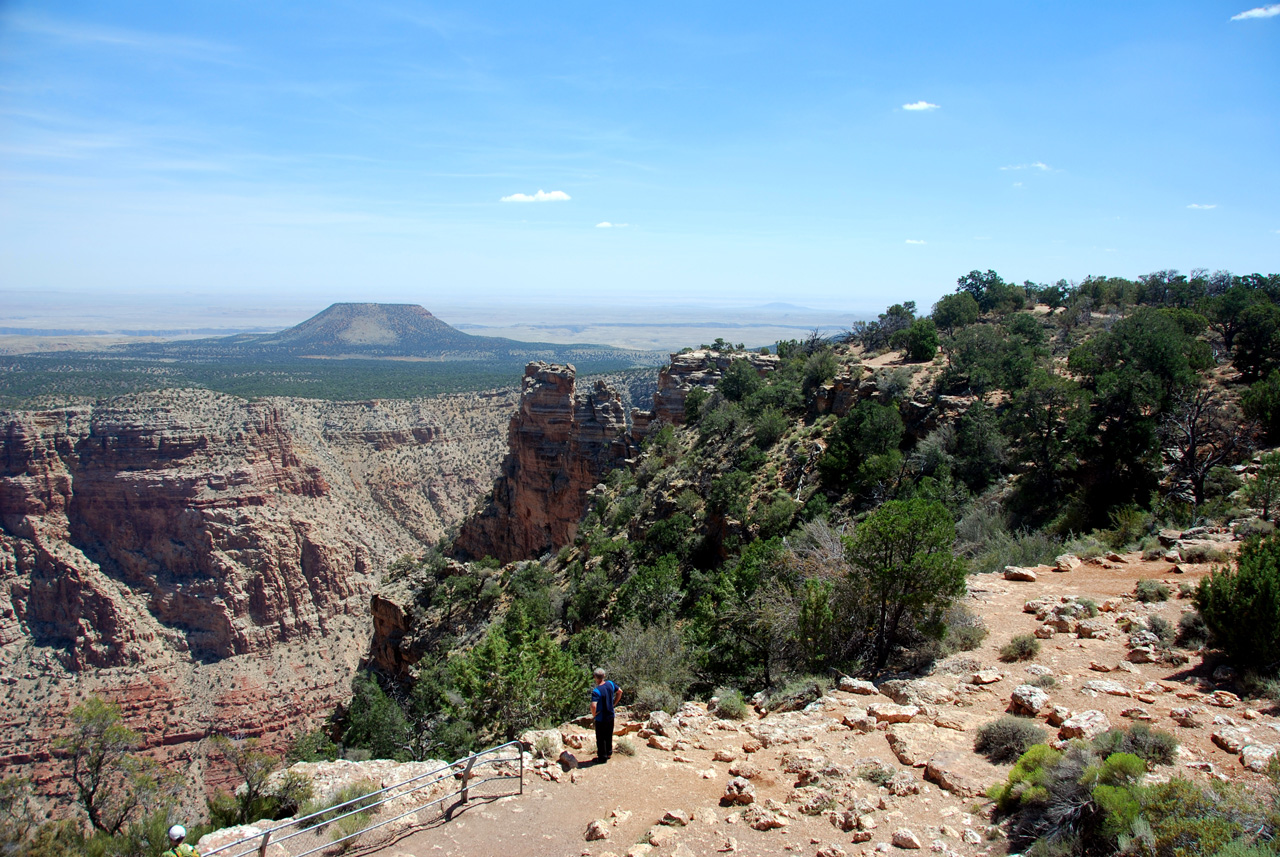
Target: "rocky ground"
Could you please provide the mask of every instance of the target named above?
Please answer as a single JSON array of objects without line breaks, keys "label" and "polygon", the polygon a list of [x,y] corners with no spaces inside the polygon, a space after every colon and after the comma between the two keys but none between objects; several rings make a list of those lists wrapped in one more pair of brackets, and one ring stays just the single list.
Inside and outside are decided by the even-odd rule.
[{"label": "rocky ground", "polygon": [[[1052,741],[1140,721],[1173,733],[1181,743],[1174,765],[1158,768],[1151,777],[1227,778],[1262,782],[1256,770],[1280,743],[1280,717],[1267,700],[1246,700],[1233,674],[1197,652],[1151,646],[1141,629],[1153,615],[1175,623],[1191,602],[1177,595],[1181,584],[1194,584],[1211,566],[1170,561],[1197,543],[1232,551],[1229,533],[1196,531],[1184,539],[1170,533],[1171,555],[1151,562],[1131,553],[1021,572],[973,576],[967,602],[992,631],[980,648],[944,659],[927,677],[894,677],[876,684],[848,679],[802,710],[751,715],[744,721],[720,719],[702,703],[686,703],[674,717],[658,713],[643,721],[619,719],[620,740],[632,743],[634,755],[617,752],[607,766],[593,765],[593,736],[581,723],[524,737],[552,759],[528,757],[524,796],[476,801],[448,822],[439,822],[372,852],[397,857],[430,855],[613,855],[808,854],[816,857],[919,849],[944,854],[1002,854],[1007,847],[982,792],[1007,775],[1010,765],[992,765],[972,750],[977,727],[1012,710],[1033,714]],[[998,652],[1016,634],[1038,634],[1043,650],[1029,662],[1003,663]],[[1139,579],[1165,580],[1174,595],[1166,602],[1143,603],[1132,597]],[[1093,599],[1101,608],[1096,616],[1072,615],[1078,598]],[[553,761],[562,748],[585,764],[569,771]]]}]

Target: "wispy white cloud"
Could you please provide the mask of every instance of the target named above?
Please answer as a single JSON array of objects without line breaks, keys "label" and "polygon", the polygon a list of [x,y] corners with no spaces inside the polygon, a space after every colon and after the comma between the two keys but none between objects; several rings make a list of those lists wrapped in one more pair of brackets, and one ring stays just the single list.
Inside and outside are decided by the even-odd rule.
[{"label": "wispy white cloud", "polygon": [[1217,204],[1189,204],[1186,208],[1196,210],[1211,210],[1217,208]]},{"label": "wispy white cloud", "polygon": [[925,245],[927,241],[918,239],[907,239],[904,243],[911,245]]},{"label": "wispy white cloud", "polygon": [[1256,7],[1232,16],[1231,20],[1235,21],[1238,20],[1259,19],[1280,16],[1280,4],[1271,4],[1266,6]]},{"label": "wispy white cloud", "polygon": [[220,62],[225,62],[237,49],[229,45],[205,40],[137,30],[103,27],[29,15],[19,15],[10,19],[9,23],[14,29],[56,40],[72,43],[122,48],[134,51],[144,51],[159,54],[178,55],[184,58]]},{"label": "wispy white cloud", "polygon": [[1023,170],[1032,169],[1040,171],[1053,171],[1053,168],[1042,162],[1037,161],[1029,164],[1008,165],[1000,167],[1000,170]]},{"label": "wispy white cloud", "polygon": [[982,241],[991,240],[991,236],[975,236],[973,240]]},{"label": "wispy white cloud", "polygon": [[908,111],[930,111],[939,109],[939,105],[920,100],[916,102],[902,105],[902,109]]},{"label": "wispy white cloud", "polygon": [[534,194],[517,193],[500,198],[502,202],[536,202],[559,201],[567,201],[571,199],[569,195],[562,191],[556,191],[546,192],[540,189]]},{"label": "wispy white cloud", "polygon": [[626,223],[614,223],[607,221],[603,221],[596,224],[596,228],[624,228],[630,225]]}]

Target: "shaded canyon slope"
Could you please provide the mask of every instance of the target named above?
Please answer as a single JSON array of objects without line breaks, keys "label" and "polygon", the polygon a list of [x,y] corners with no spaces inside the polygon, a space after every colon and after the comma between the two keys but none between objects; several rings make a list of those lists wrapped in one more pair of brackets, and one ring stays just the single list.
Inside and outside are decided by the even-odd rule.
[{"label": "shaded canyon slope", "polygon": [[0,758],[0,768],[30,773],[45,794],[66,791],[48,747],[77,699],[96,691],[120,703],[147,743],[195,784],[204,781],[202,739],[213,732],[259,737],[276,747],[347,698],[352,672],[369,646],[369,596],[389,560],[440,539],[492,483],[515,393],[466,394],[427,400],[336,403],[290,399],[244,400],[204,391],[173,391],[116,398],[68,410],[0,412]]}]

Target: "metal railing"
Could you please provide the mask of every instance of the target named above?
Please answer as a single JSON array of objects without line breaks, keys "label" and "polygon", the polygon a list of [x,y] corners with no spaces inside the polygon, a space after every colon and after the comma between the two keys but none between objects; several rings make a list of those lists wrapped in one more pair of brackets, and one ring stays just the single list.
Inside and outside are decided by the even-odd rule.
[{"label": "metal railing", "polygon": [[[381,789],[297,818],[287,820],[262,832],[236,840],[204,853],[204,857],[242,857],[275,855],[279,857],[301,857],[327,851],[339,853],[353,847],[357,838],[457,797],[458,801],[440,813],[445,817],[472,797],[471,790],[493,782],[518,779],[518,794],[523,794],[524,759],[520,742],[512,741],[471,755],[455,762]],[[427,823],[420,818],[388,832],[396,834],[406,833]],[[440,785],[449,779],[457,779],[459,785],[441,794]],[[509,749],[515,752],[510,758],[504,755]]]}]

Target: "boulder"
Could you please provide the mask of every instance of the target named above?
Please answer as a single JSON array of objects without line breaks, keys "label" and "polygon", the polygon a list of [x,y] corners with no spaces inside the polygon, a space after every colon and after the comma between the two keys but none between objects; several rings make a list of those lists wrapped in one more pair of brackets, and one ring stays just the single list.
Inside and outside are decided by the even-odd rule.
[{"label": "boulder", "polygon": [[1059,733],[1059,737],[1065,739],[1077,738],[1090,739],[1109,730],[1112,726],[1103,712],[1096,710],[1088,710],[1073,715],[1062,724]]},{"label": "boulder", "polygon": [[1001,681],[1003,677],[999,671],[995,670],[981,670],[972,674],[971,683],[977,685],[986,685],[995,683]]},{"label": "boulder", "polygon": [[757,805],[751,805],[743,815],[743,821],[754,830],[763,831],[785,827],[788,823],[785,818],[774,812]]},{"label": "boulder", "polygon": [[730,805],[734,804],[749,805],[755,802],[755,788],[749,780],[740,776],[735,776],[727,785],[721,800],[722,804]]},{"label": "boulder", "polygon": [[[197,850],[201,853],[206,854],[213,850],[223,848],[241,840],[253,837],[260,837],[269,826],[274,826],[275,822],[270,824],[254,825],[238,825],[213,831],[201,837],[196,844]],[[270,843],[266,851],[267,857],[286,857],[287,852],[284,846],[274,843]],[[258,847],[253,847],[252,853],[258,853]]]},{"label": "boulder", "polygon": [[1154,647],[1148,646],[1136,646],[1129,651],[1125,659],[1131,663],[1142,664],[1159,663],[1159,655]]},{"label": "boulder", "polygon": [[1059,727],[1068,719],[1072,716],[1073,712],[1069,708],[1059,705],[1054,705],[1049,710],[1047,717],[1048,724],[1052,726]]},{"label": "boulder", "polygon": [[595,841],[608,839],[610,836],[610,831],[606,820],[600,819],[591,821],[587,828],[585,836],[586,841]]},{"label": "boulder", "polygon": [[849,832],[857,829],[857,813],[850,809],[834,810],[828,814],[828,818],[833,826],[844,832]]},{"label": "boulder", "polygon": [[664,737],[675,738],[680,737],[680,730],[673,716],[662,710],[658,710],[651,713],[646,724],[646,728],[653,733]]},{"label": "boulder", "polygon": [[685,826],[689,824],[691,820],[690,814],[686,811],[682,809],[675,809],[666,812],[660,821],[661,824],[672,826]]},{"label": "boulder", "polygon": [[1013,566],[1006,566],[1003,573],[1004,579],[1012,581],[1029,582],[1036,582],[1037,578],[1036,572],[1029,568]]},{"label": "boulder", "polygon": [[892,845],[898,848],[912,850],[916,850],[922,847],[921,841],[913,831],[907,828],[900,828],[892,833]]},{"label": "boulder", "polygon": [[907,724],[895,724],[889,727],[886,733],[886,739],[892,752],[901,764],[913,767],[924,767],[930,758],[942,751],[958,750],[972,745],[967,734],[945,729],[939,729],[929,724],[921,723],[909,723]]},{"label": "boulder", "polygon": [[869,681],[842,676],[839,681],[838,687],[840,690],[860,695],[875,695],[879,693],[878,689],[873,683]]},{"label": "boulder", "polygon": [[1125,697],[1131,696],[1131,691],[1118,682],[1109,680],[1095,680],[1084,683],[1082,690],[1109,695]]},{"label": "boulder", "polygon": [[1000,780],[1000,772],[993,766],[969,753],[953,752],[943,752],[931,757],[925,767],[924,779],[959,797],[975,797],[983,795],[987,786]]},{"label": "boulder", "polygon": [[883,682],[879,689],[881,693],[887,696],[900,705],[944,705],[953,703],[956,698],[954,691],[931,679],[918,679],[914,680],[892,680]]},{"label": "boulder", "polygon": [[1202,725],[1200,717],[1201,711],[1195,707],[1179,707],[1171,710],[1170,715],[1176,724],[1185,728],[1197,728]]},{"label": "boulder", "polygon": [[647,743],[651,747],[663,751],[670,752],[675,749],[675,741],[671,739],[660,735],[655,734],[650,736]]},{"label": "boulder", "polygon": [[906,796],[920,793],[921,789],[920,781],[908,771],[903,770],[895,774],[885,785],[890,794],[897,796]]},{"label": "boulder", "polygon": [[907,723],[920,712],[919,708],[913,705],[903,705],[884,703],[876,703],[868,707],[867,712],[868,716],[874,717],[878,722],[893,723]]},{"label": "boulder", "polygon": [[1025,714],[1031,716],[1037,716],[1049,703],[1049,696],[1045,691],[1033,685],[1024,684],[1016,686],[1011,695],[1011,708],[1014,713]]},{"label": "boulder", "polygon": [[1251,744],[1246,746],[1241,750],[1240,759],[1245,768],[1253,772],[1262,773],[1266,772],[1272,759],[1276,755],[1277,747],[1273,745],[1261,744]]},{"label": "boulder", "polygon": [[1058,572],[1069,572],[1079,568],[1082,564],[1082,560],[1077,556],[1073,554],[1067,553],[1058,556],[1055,560],[1054,570]]},{"label": "boulder", "polygon": [[1112,632],[1113,624],[1101,618],[1093,618],[1079,621],[1076,625],[1075,632],[1079,638],[1106,639]]},{"label": "boulder", "polygon": [[1229,726],[1216,730],[1211,737],[1213,743],[1230,754],[1240,754],[1244,747],[1251,742],[1251,737],[1248,732],[1239,728]]},{"label": "boulder", "polygon": [[868,715],[864,712],[846,715],[841,721],[842,725],[857,732],[867,733],[875,731],[877,722],[875,718]]}]

